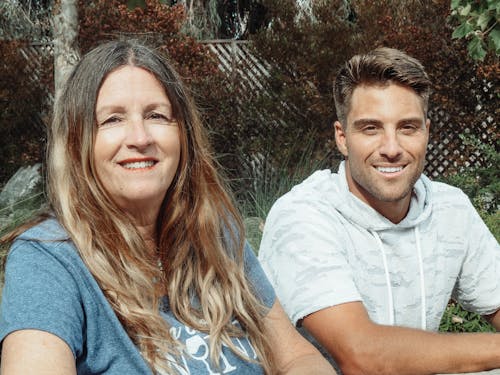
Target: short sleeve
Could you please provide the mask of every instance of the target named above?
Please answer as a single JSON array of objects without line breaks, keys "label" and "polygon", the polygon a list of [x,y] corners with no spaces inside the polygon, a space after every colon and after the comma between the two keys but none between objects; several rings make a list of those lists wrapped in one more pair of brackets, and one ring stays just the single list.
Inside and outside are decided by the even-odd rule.
[{"label": "short sleeve", "polygon": [[82,351],[82,329],[84,322],[84,315],[82,305],[77,286],[69,270],[44,247],[50,245],[54,251],[62,243],[55,241],[51,243],[44,242],[43,247],[39,242],[33,241],[17,240],[12,247],[7,259],[5,273],[5,281],[0,309],[0,342],[9,334],[17,330],[34,329],[48,332],[57,336],[66,342],[76,358]]},{"label": "short sleeve", "polygon": [[257,297],[265,307],[271,308],[275,302],[276,296],[274,290],[255,255],[253,250],[249,244],[245,241],[244,254],[244,264],[247,280],[250,282]]},{"label": "short sleeve", "polygon": [[467,228],[465,241],[466,247],[466,253],[455,289],[453,295],[456,300],[461,303],[464,308],[482,315],[492,314],[500,308],[500,247],[497,241],[474,208],[471,203],[467,198],[466,207],[463,211],[466,219],[465,228]]},{"label": "short sleeve", "polygon": [[287,314],[295,325],[304,317],[322,309],[343,303],[362,300],[355,283],[347,257],[345,234],[340,230],[342,226],[334,210],[318,201],[317,197],[311,196],[296,198],[289,194],[276,202],[267,217],[259,254],[259,259],[275,290]]}]

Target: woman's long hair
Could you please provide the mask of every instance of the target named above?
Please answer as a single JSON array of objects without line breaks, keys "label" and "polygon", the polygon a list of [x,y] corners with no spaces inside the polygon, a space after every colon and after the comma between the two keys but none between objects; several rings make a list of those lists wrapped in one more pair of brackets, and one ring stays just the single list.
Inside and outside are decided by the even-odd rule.
[{"label": "woman's long hair", "polygon": [[[217,364],[222,345],[226,345],[238,355],[242,356],[230,339],[247,333],[266,373],[275,373],[274,364],[262,321],[266,311],[255,295],[245,277],[243,257],[244,233],[241,219],[216,171],[197,110],[177,74],[168,62],[157,52],[134,41],[114,41],[101,45],[84,56],[69,77],[56,103],[48,144],[48,195],[56,217],[68,232],[86,265],[95,278],[127,332],[154,371],[173,372],[175,368],[168,363],[183,351],[170,334],[167,322],[160,316],[161,296],[168,295],[171,312],[183,323],[208,334],[210,338],[210,357]],[[166,194],[157,221],[157,250],[148,247],[130,217],[116,205],[98,180],[93,160],[96,125],[95,109],[98,92],[106,76],[124,64],[139,67],[151,72],[164,87],[173,108],[173,115],[179,126],[181,145],[181,159],[173,181]],[[233,319],[237,319],[243,329],[232,324]],[[193,297],[199,301],[199,307],[193,306]],[[163,267],[158,267],[159,258]]]}]

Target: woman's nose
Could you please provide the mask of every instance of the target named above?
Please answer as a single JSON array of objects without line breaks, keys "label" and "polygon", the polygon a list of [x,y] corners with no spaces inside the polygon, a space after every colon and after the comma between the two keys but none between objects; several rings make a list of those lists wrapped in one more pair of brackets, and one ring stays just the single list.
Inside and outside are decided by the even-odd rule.
[{"label": "woman's nose", "polygon": [[153,140],[150,130],[142,117],[132,120],[128,125],[126,142],[128,147],[144,148],[152,144]]}]

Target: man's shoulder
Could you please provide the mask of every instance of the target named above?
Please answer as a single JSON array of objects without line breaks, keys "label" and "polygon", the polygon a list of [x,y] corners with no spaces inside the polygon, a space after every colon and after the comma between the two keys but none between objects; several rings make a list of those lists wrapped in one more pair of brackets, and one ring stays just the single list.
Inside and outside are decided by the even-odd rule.
[{"label": "man's shoulder", "polygon": [[266,224],[264,228],[264,234],[267,235],[271,232],[278,231],[281,233],[295,234],[308,232],[311,226],[320,227],[328,224],[329,228],[338,221],[336,207],[342,199],[340,192],[342,188],[339,185],[339,176],[329,170],[320,170],[315,172],[301,183],[295,186],[287,193],[278,199],[271,208],[266,218]]},{"label": "man's shoulder", "polygon": [[429,181],[431,188],[432,186],[433,205],[447,204],[454,204],[458,205],[467,204],[469,200],[468,196],[459,188],[440,181]]},{"label": "man's shoulder", "polygon": [[318,200],[322,200],[324,196],[338,191],[339,189],[337,181],[338,177],[337,173],[333,173],[328,168],[323,170],[317,170],[299,184],[293,186],[291,190],[279,198],[277,202],[284,201],[288,204],[295,202],[299,203],[303,202],[307,203],[311,203]]}]

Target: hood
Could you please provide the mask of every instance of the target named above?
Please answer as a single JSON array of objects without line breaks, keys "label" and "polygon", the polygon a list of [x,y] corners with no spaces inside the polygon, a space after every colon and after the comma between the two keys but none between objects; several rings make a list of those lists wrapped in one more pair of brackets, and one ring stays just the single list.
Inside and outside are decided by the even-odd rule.
[{"label": "hood", "polygon": [[374,209],[351,193],[348,187],[345,171],[345,160],[339,165],[338,174],[332,174],[330,178],[334,179],[335,189],[337,194],[332,194],[331,198],[334,206],[346,219],[370,231],[377,231],[412,228],[417,226],[428,218],[432,210],[432,189],[430,180],[422,174],[414,186],[408,215],[400,222],[396,225],[383,216]]},{"label": "hood", "polygon": [[426,307],[425,280],[422,257],[422,251],[420,237],[419,224],[429,218],[432,210],[432,189],[430,180],[424,174],[419,178],[413,188],[409,211],[405,218],[398,224],[393,223],[350,192],[348,187],[345,170],[345,162],[342,162],[339,167],[338,174],[331,174],[335,181],[335,188],[338,189],[338,193],[333,200],[334,207],[348,220],[353,223],[360,226],[370,232],[376,242],[382,258],[386,283],[389,317],[390,324],[394,326],[394,302],[391,284],[391,277],[388,264],[386,250],[378,232],[389,230],[395,231],[405,229],[413,229],[415,240],[421,299],[421,327],[424,331],[427,327],[426,316]]}]

